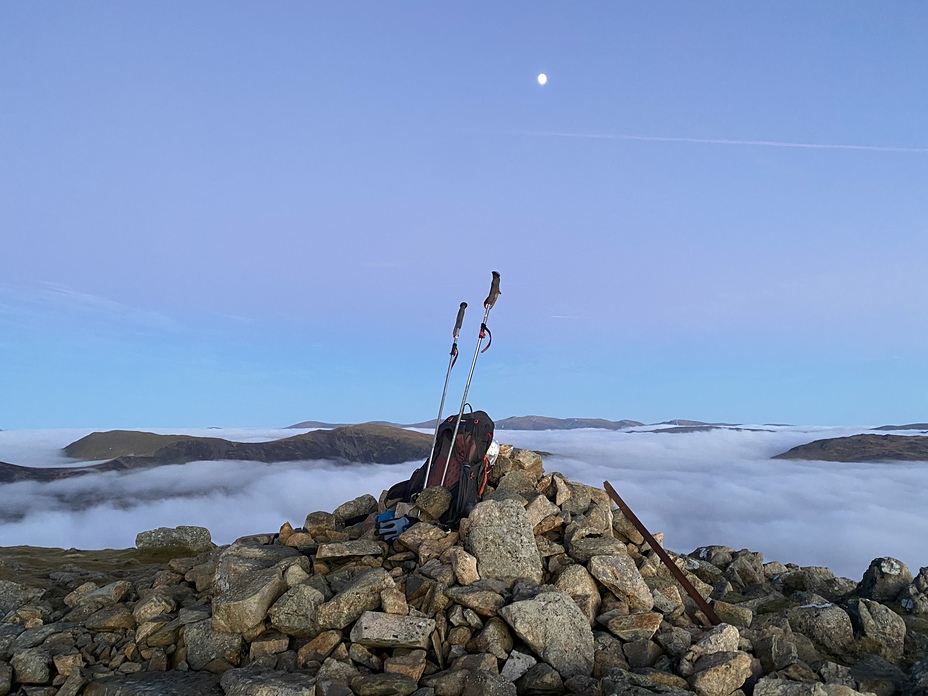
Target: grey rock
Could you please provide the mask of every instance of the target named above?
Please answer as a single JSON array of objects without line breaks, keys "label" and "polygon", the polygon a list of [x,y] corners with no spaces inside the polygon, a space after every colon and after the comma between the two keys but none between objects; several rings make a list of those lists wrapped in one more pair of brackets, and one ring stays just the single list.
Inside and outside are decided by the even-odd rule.
[{"label": "grey rock", "polygon": [[478,635],[474,638],[473,643],[478,652],[491,654],[501,660],[506,660],[513,647],[513,640],[508,628],[504,621],[497,617],[492,617],[487,621]]},{"label": "grey rock", "polygon": [[225,592],[230,589],[236,577],[273,566],[283,559],[302,555],[297,549],[279,545],[268,545],[252,543],[236,543],[224,549],[218,557],[213,584],[218,592]]},{"label": "grey rock", "polygon": [[657,693],[667,696],[692,696],[692,692],[681,688],[659,684],[646,676],[632,673],[623,669],[616,669],[600,681],[599,689],[601,693],[611,696],[653,696]]},{"label": "grey rock", "polygon": [[318,609],[325,601],[324,596],[314,587],[306,582],[295,586],[284,593],[268,610],[268,615],[271,625],[287,635],[298,637],[313,637],[320,632],[316,618]]},{"label": "grey rock", "polygon": [[663,616],[655,612],[640,612],[629,614],[619,611],[613,610],[597,617],[597,622],[606,627],[612,633],[623,641],[634,641],[652,638],[660,626]]},{"label": "grey rock", "polygon": [[533,666],[537,664],[537,660],[530,655],[520,652],[516,650],[512,650],[499,675],[510,681],[514,682],[521,677]]},{"label": "grey rock", "polygon": [[506,491],[515,493],[523,497],[528,498],[535,496],[535,481],[525,472],[521,470],[514,470],[505,474],[496,486],[496,492]]},{"label": "grey rock", "polygon": [[223,696],[223,692],[219,685],[219,676],[207,673],[196,673],[170,671],[166,672],[141,672],[131,675],[106,677],[95,680],[88,684],[83,692],[84,696]]},{"label": "grey rock", "polygon": [[725,576],[737,590],[742,590],[765,582],[765,574],[762,554],[743,550],[735,553],[733,558],[724,571]]},{"label": "grey rock", "polygon": [[859,692],[847,686],[838,684],[823,684],[812,682],[791,681],[786,679],[766,677],[759,679],[754,688],[754,696],[861,696]]},{"label": "grey rock", "polygon": [[849,615],[839,606],[827,603],[810,603],[791,609],[787,613],[789,624],[793,631],[809,637],[817,647],[832,655],[839,656],[846,655],[852,648],[854,643],[853,628]]},{"label": "grey rock", "polygon": [[637,669],[652,667],[664,653],[661,647],[656,643],[648,639],[642,639],[626,643],[623,647],[624,654],[630,667]]},{"label": "grey rock", "polygon": [[358,670],[349,662],[342,662],[330,657],[325,659],[322,666],[316,676],[319,681],[327,681],[348,683],[359,674]]},{"label": "grey rock", "polygon": [[566,567],[560,574],[554,584],[555,588],[569,595],[588,619],[590,626],[594,624],[597,615],[602,601],[596,582],[584,566],[577,564]]},{"label": "grey rock", "polygon": [[22,584],[7,580],[0,580],[0,618],[24,605],[30,604],[42,598],[45,593],[44,589],[29,587]]},{"label": "grey rock", "polygon": [[220,681],[225,696],[315,696],[315,686],[305,674],[263,670],[250,668],[229,669],[222,674]]},{"label": "grey rock", "polygon": [[[132,584],[125,580],[119,580],[82,594],[73,605],[75,609],[67,616],[71,620],[86,617],[103,608],[110,607],[123,601],[132,590]],[[67,596],[64,602],[68,602]]]},{"label": "grey rock", "polygon": [[384,555],[383,547],[375,541],[367,539],[360,539],[348,541],[320,544],[315,557],[321,560],[336,560],[345,559],[353,557],[374,556],[380,556]]},{"label": "grey rock", "polygon": [[883,603],[895,601],[902,590],[914,580],[910,570],[902,561],[889,557],[883,557],[872,560],[859,585],[859,596]]},{"label": "grey rock", "polygon": [[516,685],[504,677],[483,671],[470,671],[464,681],[462,696],[516,696],[517,692]]},{"label": "grey rock", "polygon": [[795,663],[799,660],[797,648],[792,636],[779,629],[769,629],[764,635],[754,641],[754,652],[760,661],[765,674],[783,669],[789,665]]},{"label": "grey rock", "polygon": [[137,535],[135,543],[138,549],[151,551],[174,550],[195,554],[215,548],[209,530],[203,527],[195,526],[179,526],[174,528],[162,527],[152,530],[142,532]]},{"label": "grey rock", "polygon": [[13,674],[13,667],[9,664],[4,662],[0,662],[0,696],[6,696],[9,692],[12,684]]},{"label": "grey rock", "polygon": [[695,673],[689,678],[689,683],[698,696],[728,696],[743,685],[751,675],[752,660],[750,654],[743,652],[716,652],[698,659],[694,666]]},{"label": "grey rock", "polygon": [[40,647],[33,647],[15,653],[10,660],[14,675],[14,681],[24,684],[43,684],[50,681],[50,674],[51,658],[47,650]]},{"label": "grey rock", "polygon": [[467,539],[467,550],[477,558],[479,575],[483,578],[493,578],[512,582],[522,577],[541,583],[543,576],[541,560],[535,544],[532,526],[524,507],[510,500],[481,502],[470,512]]},{"label": "grey rock", "polygon": [[740,639],[740,634],[737,628],[731,625],[722,623],[716,626],[710,630],[693,646],[692,650],[696,659],[700,657],[718,652],[734,652],[738,650]]},{"label": "grey rock", "polygon": [[431,647],[431,638],[436,626],[435,620],[423,617],[401,616],[380,612],[366,611],[357,620],[350,633],[350,641],[369,647],[396,648],[416,648],[427,649]]},{"label": "grey rock", "polygon": [[583,537],[572,540],[566,547],[569,555],[578,563],[587,564],[593,557],[618,554],[627,556],[627,549],[624,543],[610,535],[601,537]]},{"label": "grey rock", "polygon": [[552,695],[564,693],[563,679],[556,669],[543,662],[533,666],[516,682],[517,692],[522,694],[543,695],[551,694]]},{"label": "grey rock", "polygon": [[534,497],[528,504],[525,509],[529,519],[529,522],[533,528],[546,518],[553,515],[557,515],[561,510],[545,496],[540,495]]},{"label": "grey rock", "polygon": [[396,584],[387,571],[381,568],[375,568],[359,574],[350,580],[341,591],[330,600],[319,606],[317,612],[317,621],[320,629],[344,629],[359,618],[364,612],[376,610],[380,607],[380,594],[382,590],[392,587]]},{"label": "grey rock", "polygon": [[262,622],[267,614],[270,607],[288,589],[279,566],[260,570],[235,578],[230,588],[212,600],[212,619],[215,630],[233,633],[245,633]]},{"label": "grey rock", "polygon": [[514,602],[500,609],[500,614],[522,640],[540,657],[565,677],[578,675],[589,676],[593,668],[594,647],[592,631],[586,617],[567,594],[557,591],[539,593],[534,599]]},{"label": "grey rock", "polygon": [[872,692],[878,694],[891,694],[897,692],[908,693],[911,688],[911,681],[899,667],[891,664],[884,659],[876,655],[869,655],[851,666],[851,677],[857,681],[859,692]]},{"label": "grey rock", "polygon": [[157,590],[138,602],[132,610],[133,615],[136,621],[140,623],[158,616],[171,613],[177,608],[177,604],[174,598],[165,590]]},{"label": "grey rock", "polygon": [[245,642],[240,634],[215,631],[209,618],[200,621],[188,624],[184,628],[184,639],[187,650],[187,661],[193,670],[201,670],[213,660],[222,659],[235,666],[240,662],[241,652]]},{"label": "grey rock", "polygon": [[380,674],[358,675],[351,680],[351,688],[357,696],[408,696],[417,690],[417,682],[405,675],[392,673],[380,673]]},{"label": "grey rock", "polygon": [[849,612],[853,623],[859,634],[858,644],[862,651],[878,655],[893,663],[897,663],[902,659],[907,628],[905,622],[901,617],[889,608],[873,600],[861,599],[849,605]]},{"label": "grey rock", "polygon": [[450,491],[446,488],[439,486],[435,486],[424,489],[416,498],[416,506],[433,520],[438,520],[449,508],[453,499]]},{"label": "grey rock", "polygon": [[377,513],[378,509],[378,502],[371,494],[365,494],[340,505],[332,512],[336,526],[341,526],[345,524],[346,520],[353,518]]},{"label": "grey rock", "polygon": [[626,554],[612,554],[614,555],[594,556],[589,563],[589,572],[620,599],[627,602],[633,610],[645,612],[652,610],[654,600],[650,590],[641,575],[633,559]]}]

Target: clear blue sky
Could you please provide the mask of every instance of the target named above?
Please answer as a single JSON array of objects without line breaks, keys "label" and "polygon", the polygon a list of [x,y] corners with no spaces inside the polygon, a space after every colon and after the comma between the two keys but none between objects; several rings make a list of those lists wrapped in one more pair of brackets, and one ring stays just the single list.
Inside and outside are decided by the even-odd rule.
[{"label": "clear blue sky", "polygon": [[457,304],[470,302],[448,403],[458,404],[492,271],[501,271],[503,295],[489,317],[494,345],[478,361],[470,401],[499,418],[517,415],[847,424],[928,421],[928,41],[928,5],[921,2],[761,3],[364,3],[222,2],[5,2],[0,15],[0,428],[284,425],[298,421],[424,420],[436,414]]}]

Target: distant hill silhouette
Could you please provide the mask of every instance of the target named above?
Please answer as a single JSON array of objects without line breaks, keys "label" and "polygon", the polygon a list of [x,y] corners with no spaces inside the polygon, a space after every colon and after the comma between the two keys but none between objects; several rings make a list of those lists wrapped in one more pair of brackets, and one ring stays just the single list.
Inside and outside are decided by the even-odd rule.
[{"label": "distant hill silhouette", "polygon": [[928,437],[891,435],[860,434],[852,436],[817,440],[791,449],[774,457],[776,459],[797,459],[854,463],[865,462],[898,461],[928,461]]},{"label": "distant hill silhouette", "polygon": [[613,421],[596,418],[568,418],[564,419],[551,417],[529,415],[518,417],[512,417],[496,421],[496,428],[500,430],[557,430],[591,428],[614,430],[626,429],[631,427],[643,425],[641,422],[629,420]]},{"label": "distant hill silhouette", "polygon": [[[618,430],[645,425],[641,422],[632,420],[609,421],[605,419],[591,418],[559,418],[539,416],[522,416],[495,420],[496,430],[555,430],[591,428]],[[437,419],[409,424],[400,424],[384,421],[373,422],[399,428],[435,429]],[[303,421],[287,428],[331,428],[342,426],[316,421]],[[696,421],[685,421],[690,424]]]},{"label": "distant hill silhouette", "polygon": [[0,483],[24,480],[46,481],[108,471],[122,471],[171,464],[183,464],[194,461],[237,460],[272,462],[312,460],[327,460],[339,462],[397,464],[426,457],[432,438],[427,434],[376,424],[363,424],[326,430],[319,430],[269,442],[251,443],[234,442],[222,439],[181,435],[159,435],[146,432],[121,430],[93,433],[67,446],[63,451],[68,455],[86,461],[109,460],[102,463],[85,466],[37,468],[0,463]]},{"label": "distant hill silhouette", "polygon": [[898,425],[886,425],[875,428],[872,430],[887,431],[910,430],[915,430],[928,431],[928,423],[912,423],[914,424]]}]

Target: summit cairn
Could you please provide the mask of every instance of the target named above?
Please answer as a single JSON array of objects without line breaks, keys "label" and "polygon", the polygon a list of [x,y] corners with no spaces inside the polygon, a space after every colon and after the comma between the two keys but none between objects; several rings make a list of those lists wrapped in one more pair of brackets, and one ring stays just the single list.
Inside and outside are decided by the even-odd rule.
[{"label": "summit cairn", "polygon": [[[300,528],[284,522],[279,533],[255,534],[226,546],[188,551],[164,563],[125,565],[108,574],[69,563],[39,588],[0,578],[0,693],[108,696],[143,694],[255,696],[262,694],[310,696],[451,696],[557,694],[645,696],[854,696],[859,693],[928,696],[928,567],[914,574],[895,558],[875,559],[859,584],[825,569],[764,561],[761,553],[707,545],[687,555],[665,552],[720,621],[715,626],[605,491],[544,470],[539,454],[502,446],[483,499],[454,531],[421,518],[388,543],[377,537],[375,520],[385,503],[365,494],[330,511],[310,511]],[[176,533],[159,529],[155,535],[140,535],[140,542],[178,546]],[[209,539],[208,531],[181,530],[190,539]]]}]

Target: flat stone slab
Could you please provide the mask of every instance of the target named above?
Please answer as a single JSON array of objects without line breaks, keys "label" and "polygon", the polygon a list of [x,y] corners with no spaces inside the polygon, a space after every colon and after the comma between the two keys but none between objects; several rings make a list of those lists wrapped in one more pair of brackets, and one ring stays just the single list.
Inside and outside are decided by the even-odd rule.
[{"label": "flat stone slab", "polygon": [[171,671],[167,672],[142,672],[132,675],[108,677],[92,681],[83,691],[84,696],[223,696],[224,692],[219,684],[220,677],[214,674]]},{"label": "flat stone slab", "polygon": [[351,631],[350,638],[353,643],[358,643],[367,647],[396,648],[414,648],[429,649],[431,636],[436,626],[434,619],[387,614],[382,612],[366,611],[357,621]]},{"label": "flat stone slab", "polygon": [[336,542],[320,544],[315,557],[321,560],[328,559],[334,559],[369,556],[381,556],[385,553],[383,547],[373,540],[361,539],[342,542]]}]

